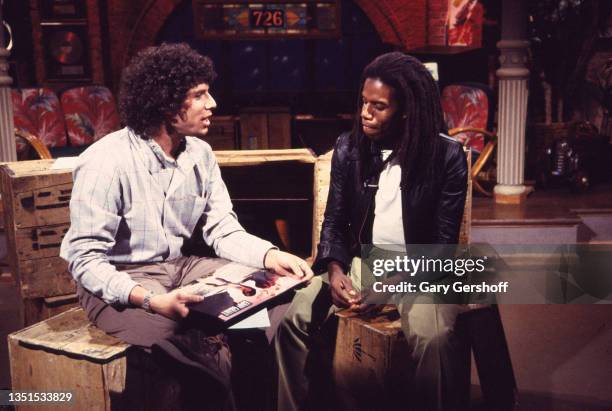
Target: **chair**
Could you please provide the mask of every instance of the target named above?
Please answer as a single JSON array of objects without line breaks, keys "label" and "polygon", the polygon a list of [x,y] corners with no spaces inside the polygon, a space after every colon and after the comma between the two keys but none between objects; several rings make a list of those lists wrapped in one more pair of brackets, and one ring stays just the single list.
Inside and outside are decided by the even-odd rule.
[{"label": "chair", "polygon": [[67,133],[69,142],[72,147],[81,147],[89,145],[106,135],[120,128],[120,122],[114,98],[109,89],[103,86],[86,86],[68,89],[61,94],[61,106],[64,113]]},{"label": "chair", "polygon": [[41,158],[52,158],[47,147],[65,147],[67,142],[63,115],[57,95],[52,90],[45,88],[11,89],[11,94],[13,106],[15,130],[18,156],[22,158],[27,156],[28,145],[32,146]]},{"label": "chair", "polygon": [[53,158],[51,153],[47,147],[39,138],[32,134],[16,129],[15,130],[16,141],[18,147],[17,151],[19,154],[19,147],[21,143],[25,147],[21,150],[25,151],[27,148],[23,142],[29,144],[36,152],[41,159],[51,159]]},{"label": "chair", "polygon": [[476,158],[471,171],[471,178],[477,191],[486,196],[492,196],[492,192],[483,187],[482,182],[494,180],[492,175],[484,169],[493,169],[493,155],[497,142],[497,135],[491,131],[493,124],[494,110],[493,105],[494,101],[492,92],[487,86],[476,83],[465,83],[446,86],[442,91],[441,102],[450,136],[455,138],[473,151]]}]

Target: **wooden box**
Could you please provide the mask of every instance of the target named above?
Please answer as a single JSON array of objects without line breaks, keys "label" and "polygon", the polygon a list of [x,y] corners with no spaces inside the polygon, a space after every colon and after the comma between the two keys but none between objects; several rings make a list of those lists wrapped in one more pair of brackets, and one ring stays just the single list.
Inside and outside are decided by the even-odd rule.
[{"label": "wooden box", "polygon": [[352,312],[347,310],[341,311],[336,314],[339,320],[333,364],[333,375],[337,396],[344,409],[387,409],[387,405],[391,406],[396,398],[403,398],[402,393],[409,378],[408,374],[410,361],[408,345],[403,335],[398,312],[390,307],[374,318],[365,318],[357,316]]},{"label": "wooden box", "polygon": [[241,149],[245,150],[258,149],[287,149],[291,147],[291,116],[287,107],[255,107],[243,110],[240,115]]},{"label": "wooden box", "polygon": [[[50,170],[54,160],[38,160],[8,163],[0,166],[0,180],[4,213],[4,223],[7,241],[7,262],[24,302],[24,324],[30,324],[71,306],[59,304],[67,298],[49,303],[45,299],[72,294],[75,290],[75,284],[67,269],[67,263],[58,256],[62,239],[69,227],[69,204],[72,187],[72,177],[71,170]],[[44,317],[33,316],[36,312]]]},{"label": "wooden box", "polygon": [[237,116],[213,116],[208,133],[203,138],[203,140],[210,144],[213,150],[233,150],[238,148],[238,129],[239,121]]},{"label": "wooden box", "polygon": [[75,308],[8,336],[12,390],[47,391],[69,391],[73,397],[72,403],[64,404],[37,404],[37,406],[17,407],[17,409],[76,410],[132,410],[155,409],[173,410],[178,408],[178,384],[163,377],[148,355],[140,349],[130,349],[130,345],[106,334],[89,323],[82,309]]}]

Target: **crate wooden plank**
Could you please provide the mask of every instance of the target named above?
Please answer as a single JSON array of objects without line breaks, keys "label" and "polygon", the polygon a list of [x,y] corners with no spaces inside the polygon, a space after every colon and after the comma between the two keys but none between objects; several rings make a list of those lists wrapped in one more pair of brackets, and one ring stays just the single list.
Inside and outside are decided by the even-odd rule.
[{"label": "crate wooden plank", "polygon": [[392,403],[399,398],[402,390],[402,382],[407,381],[410,361],[410,350],[401,330],[400,321],[391,317],[392,311],[386,311],[387,314],[372,318],[362,318],[347,310],[337,314],[339,322],[333,365],[333,376],[339,398],[344,407],[364,409],[385,409],[385,401]]},{"label": "crate wooden plank", "polygon": [[331,166],[331,159],[333,154],[333,150],[317,158],[314,169],[313,196],[314,196],[313,207],[312,245],[312,254],[311,254],[313,261],[316,256],[317,246],[320,239],[320,233],[325,211],[327,199],[329,191]]},{"label": "crate wooden plank", "polygon": [[10,338],[17,339],[20,343],[51,350],[60,351],[97,361],[106,361],[123,353],[130,345],[114,337],[108,335],[91,324],[81,308],[73,308],[61,314],[31,326],[11,335]]},{"label": "crate wooden plank", "polygon": [[267,113],[264,112],[260,113],[240,113],[241,139],[241,150],[261,149],[265,149],[269,148],[268,137],[269,130],[268,129],[268,118]]},{"label": "crate wooden plank", "polygon": [[49,297],[74,293],[77,289],[74,281],[67,269],[67,263],[59,256],[39,259],[19,261],[17,265],[19,275],[18,278],[22,295],[24,298],[45,297]]},{"label": "crate wooden plank", "polygon": [[459,236],[459,244],[466,245],[470,243],[471,233],[472,209],[472,181],[469,177],[471,174],[471,157],[472,153],[467,147],[463,147],[466,154],[468,169],[467,173],[468,177],[468,184],[465,203],[464,213],[462,219]]},{"label": "crate wooden plank", "polygon": [[311,150],[307,149],[290,149],[286,150],[245,150],[215,151],[215,155],[220,166],[222,167],[252,165],[257,165],[265,163],[285,161],[295,161],[307,163],[315,163],[317,158]]},{"label": "crate wooden plank", "polygon": [[13,209],[13,202],[14,194],[9,173],[10,169],[7,168],[5,163],[5,165],[0,166],[0,178],[1,198],[3,205],[3,215],[6,240],[7,254],[6,258],[10,272],[13,274],[14,279],[18,282],[19,278],[17,263],[15,240],[15,223]]},{"label": "crate wooden plank", "polygon": [[291,146],[291,117],[288,111],[284,113],[270,113],[268,116],[268,125],[269,147],[276,149],[289,149]]},{"label": "crate wooden plank", "polygon": [[14,214],[15,227],[20,228],[67,223],[69,222],[69,203],[71,196],[72,182],[65,184],[60,184],[49,186],[44,186],[27,191],[17,192],[13,189],[14,194],[12,207],[10,209]]},{"label": "crate wooden plank", "polygon": [[65,295],[46,298],[39,297],[37,298],[26,298],[22,300],[23,310],[23,324],[26,326],[34,324],[71,309],[79,306],[78,299],[75,293]]},{"label": "crate wooden plank", "polygon": [[2,164],[3,168],[5,166],[16,177],[20,177],[24,175],[29,175],[48,171],[51,166],[56,160],[50,159],[40,160],[22,161],[6,163]]},{"label": "crate wooden plank", "polygon": [[[67,405],[69,409],[96,411],[106,411],[111,409],[108,393],[102,371],[102,365],[85,359],[77,359],[64,355],[50,353],[42,349],[35,349],[22,345],[18,339],[9,337],[9,350],[11,361],[11,378],[13,390],[56,391],[71,391],[74,397],[74,401]],[[43,409],[66,409],[66,405],[54,404]],[[17,407],[17,411],[22,409],[26,410],[32,407]],[[115,360],[125,363],[125,357]]]},{"label": "crate wooden plank", "polygon": [[238,122],[237,117],[225,116],[215,116],[209,129],[209,131],[203,140],[209,143],[213,150],[232,150],[237,149],[236,144]]},{"label": "crate wooden plank", "polygon": [[20,261],[44,258],[58,256],[60,249],[62,240],[69,228],[71,224],[62,224],[58,225],[48,225],[37,227],[18,229],[16,233],[16,244],[17,256]]}]

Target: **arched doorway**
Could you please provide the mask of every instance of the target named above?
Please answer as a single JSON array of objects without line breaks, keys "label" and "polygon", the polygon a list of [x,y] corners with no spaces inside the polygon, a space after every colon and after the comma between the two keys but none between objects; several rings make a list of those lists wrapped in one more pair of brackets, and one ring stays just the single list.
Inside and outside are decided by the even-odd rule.
[{"label": "arched doorway", "polygon": [[382,41],[376,29],[362,9],[352,0],[341,1],[342,16],[341,20],[342,36],[337,39],[293,39],[265,40],[198,40],[194,34],[191,0],[183,0],[170,14],[157,34],[154,42],[187,42],[202,53],[212,57],[220,76],[213,88],[219,101],[219,113],[235,113],[239,108],[257,106],[288,106],[293,113],[305,113],[317,115],[334,115],[338,113],[351,113],[354,109],[354,103],[360,72],[371,59],[390,48]]}]

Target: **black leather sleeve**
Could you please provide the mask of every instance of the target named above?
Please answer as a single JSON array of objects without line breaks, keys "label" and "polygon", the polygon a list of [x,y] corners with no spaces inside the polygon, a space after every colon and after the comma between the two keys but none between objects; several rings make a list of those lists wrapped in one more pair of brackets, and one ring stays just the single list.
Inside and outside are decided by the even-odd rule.
[{"label": "black leather sleeve", "polygon": [[459,239],[459,233],[464,210],[467,187],[467,162],[465,154],[462,147],[459,143],[451,142],[446,150],[444,174],[441,183],[442,184],[440,196],[436,209],[435,222],[434,243],[443,244],[457,244]]},{"label": "black leather sleeve", "polygon": [[350,188],[349,176],[349,133],[344,133],[338,137],[334,149],[331,165],[330,185],[317,253],[317,257],[312,267],[316,274],[327,270],[327,264],[333,260],[338,261],[347,272],[350,262],[349,225],[348,192]]}]

